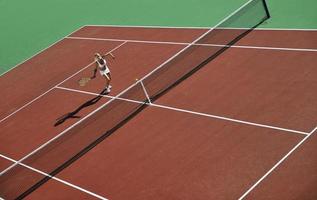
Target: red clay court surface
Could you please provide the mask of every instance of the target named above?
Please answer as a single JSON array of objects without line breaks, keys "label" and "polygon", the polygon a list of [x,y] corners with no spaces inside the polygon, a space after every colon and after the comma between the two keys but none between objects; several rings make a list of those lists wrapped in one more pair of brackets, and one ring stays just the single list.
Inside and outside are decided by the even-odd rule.
[{"label": "red clay court surface", "polygon": [[[108,137],[69,166],[28,195],[26,199],[109,199],[115,200],[130,199],[196,199],[317,199],[317,159],[316,155],[317,143],[317,31],[291,30],[254,30],[239,42],[148,106]],[[1,102],[0,107],[0,154],[0,171],[4,170],[108,101],[141,78],[163,63],[206,31],[206,29],[184,28],[86,26],[11,70],[0,77]],[[109,62],[113,78],[113,89],[109,96],[104,96],[94,104],[82,108],[75,114],[80,117],[68,119],[59,126],[54,126],[56,119],[74,110],[96,96],[103,89],[104,81],[99,75],[82,88],[78,83],[79,78],[90,76],[93,68],[92,59],[94,52],[112,52],[117,57]],[[10,199],[6,191],[17,186],[4,184],[0,182],[1,194]],[[21,166],[32,173],[41,175],[36,170],[46,171],[39,166]],[[18,177],[23,180],[29,177]],[[52,162],[56,159],[48,157]]]}]

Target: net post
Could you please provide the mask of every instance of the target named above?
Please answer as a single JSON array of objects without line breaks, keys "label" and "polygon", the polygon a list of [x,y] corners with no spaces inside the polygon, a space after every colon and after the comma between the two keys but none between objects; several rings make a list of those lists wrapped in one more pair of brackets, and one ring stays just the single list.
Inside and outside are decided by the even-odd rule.
[{"label": "net post", "polygon": [[268,18],[272,17],[270,15],[270,14],[266,1],[267,0],[262,0],[263,5]]},{"label": "net post", "polygon": [[152,103],[146,89],[144,85],[142,80],[139,80],[140,83],[144,92],[149,103],[149,104],[153,104]]}]

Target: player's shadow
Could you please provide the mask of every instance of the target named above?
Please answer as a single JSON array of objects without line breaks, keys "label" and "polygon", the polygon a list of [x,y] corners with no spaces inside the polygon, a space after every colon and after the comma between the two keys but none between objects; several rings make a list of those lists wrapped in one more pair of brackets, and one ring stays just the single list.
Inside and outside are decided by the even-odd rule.
[{"label": "player's shadow", "polygon": [[96,104],[103,96],[104,95],[108,94],[107,91],[107,89],[105,89],[101,91],[98,96],[95,97],[81,105],[76,109],[75,110],[64,115],[56,119],[56,121],[54,125],[55,127],[58,126],[63,123],[67,120],[73,118],[81,118],[81,116],[79,116],[75,115],[83,109],[89,106]]}]

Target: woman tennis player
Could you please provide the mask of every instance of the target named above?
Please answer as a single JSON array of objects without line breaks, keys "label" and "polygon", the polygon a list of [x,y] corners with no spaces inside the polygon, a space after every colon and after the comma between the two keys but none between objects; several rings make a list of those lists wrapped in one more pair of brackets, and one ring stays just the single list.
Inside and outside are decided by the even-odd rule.
[{"label": "woman tennis player", "polygon": [[98,69],[102,77],[103,76],[106,80],[106,87],[107,93],[110,93],[112,85],[111,87],[110,83],[111,79],[111,75],[109,67],[107,65],[106,56],[109,55],[114,59],[115,57],[112,53],[108,52],[110,53],[105,54],[102,56],[98,53],[95,54],[95,58],[96,66],[94,70],[94,74],[93,77],[96,77],[96,73]]}]

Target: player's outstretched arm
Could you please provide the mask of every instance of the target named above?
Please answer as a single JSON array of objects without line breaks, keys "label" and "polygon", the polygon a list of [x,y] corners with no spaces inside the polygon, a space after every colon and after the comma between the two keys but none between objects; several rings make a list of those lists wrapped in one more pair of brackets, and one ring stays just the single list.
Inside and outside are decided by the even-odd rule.
[{"label": "player's outstretched arm", "polygon": [[115,56],[110,52],[104,55],[105,58],[108,54],[109,55],[113,58],[111,59],[115,59]]},{"label": "player's outstretched arm", "polygon": [[90,78],[92,79],[96,78],[97,68],[98,68],[98,64],[96,62],[96,65],[93,71],[93,76]]}]

